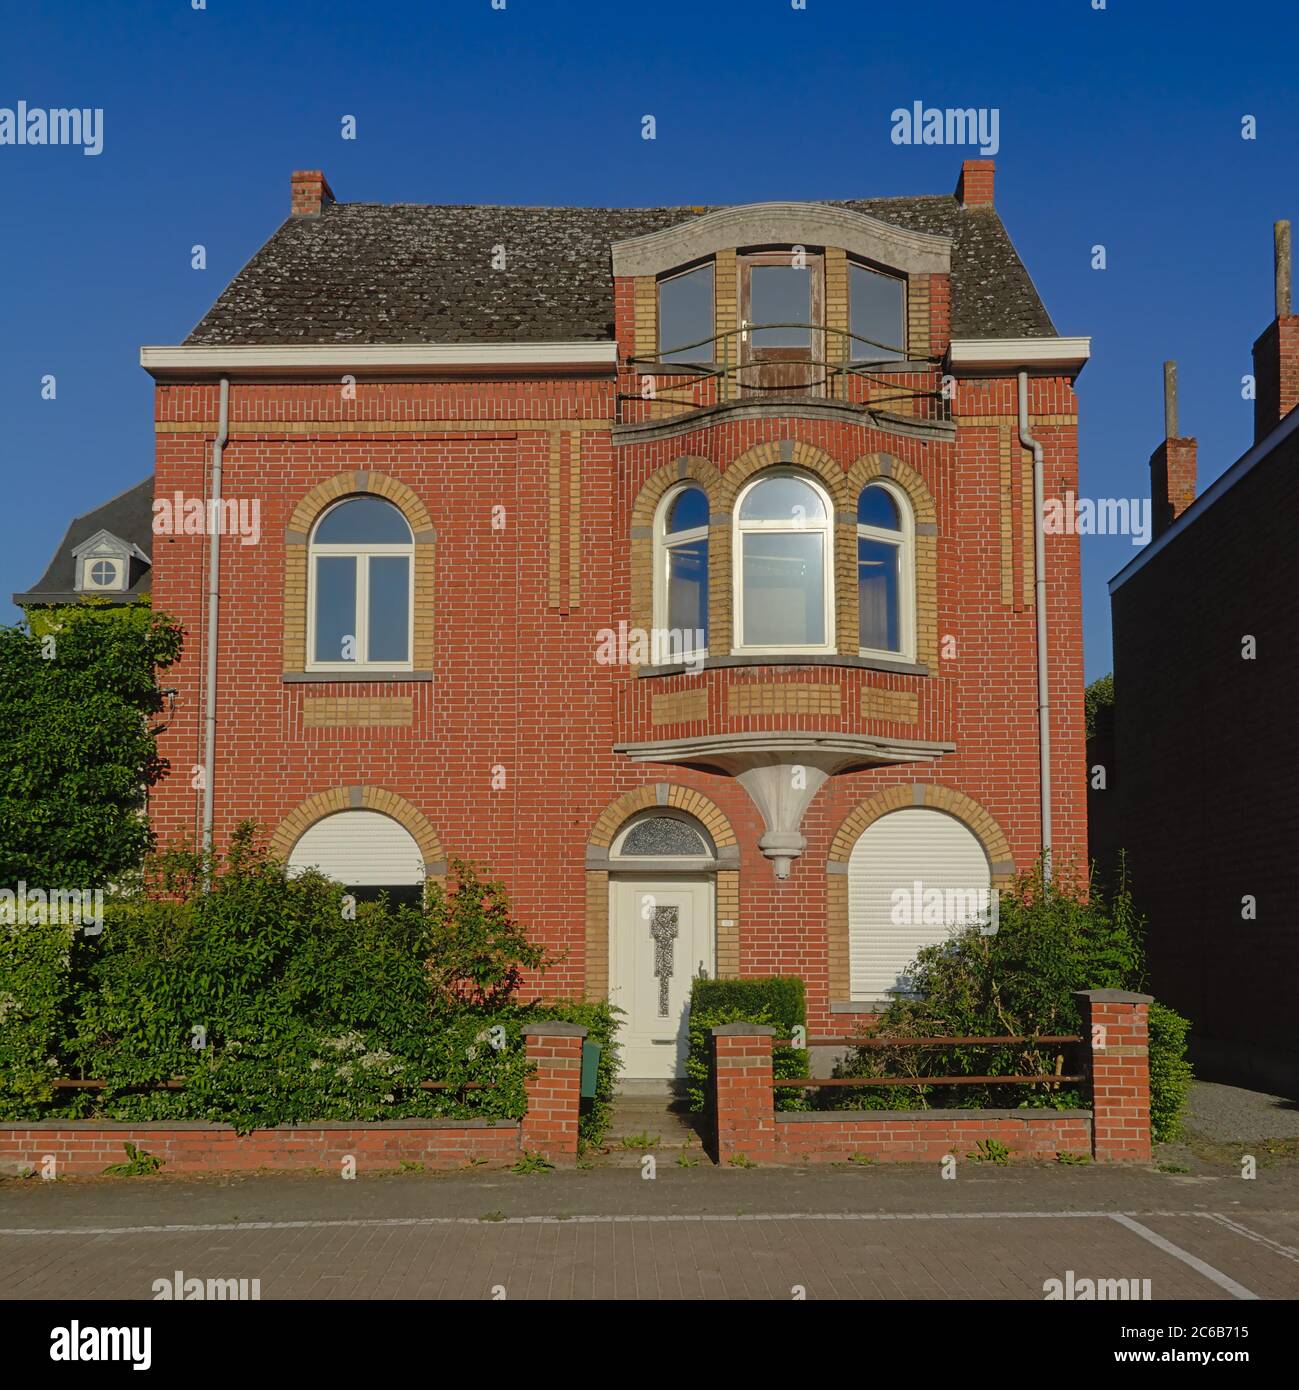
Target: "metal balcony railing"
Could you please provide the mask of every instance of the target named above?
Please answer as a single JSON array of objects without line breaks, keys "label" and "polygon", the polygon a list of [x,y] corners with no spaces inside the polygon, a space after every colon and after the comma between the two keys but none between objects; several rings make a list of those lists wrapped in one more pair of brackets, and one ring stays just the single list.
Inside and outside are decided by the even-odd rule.
[{"label": "metal balcony railing", "polygon": [[[902,348],[876,342],[845,330],[806,322],[748,324],[673,348],[669,358],[630,356],[625,365],[641,374],[663,375],[671,384],[656,383],[652,396],[636,391],[618,392],[619,402],[648,401],[679,405],[684,412],[712,402],[700,400],[699,383],[713,383],[714,402],[721,405],[762,396],[810,396],[846,404],[862,404],[863,393],[851,390],[854,378],[870,384],[870,405],[885,406],[894,401],[923,399],[935,402],[935,417],[947,418],[947,404],[940,388],[912,388],[897,383],[897,364],[923,362],[927,368],[938,368],[940,357],[906,357]],[[766,348],[758,359],[741,351],[753,333],[793,329],[808,333],[809,349],[796,355],[781,356],[779,347]],[[794,375],[793,368],[806,373],[806,380],[793,383],[770,378]],[[839,344],[841,352],[833,358],[825,352],[827,343]],[[701,360],[683,360],[697,350]],[[864,347],[866,351],[854,357],[854,347]],[[871,357],[871,352],[897,355]]]}]

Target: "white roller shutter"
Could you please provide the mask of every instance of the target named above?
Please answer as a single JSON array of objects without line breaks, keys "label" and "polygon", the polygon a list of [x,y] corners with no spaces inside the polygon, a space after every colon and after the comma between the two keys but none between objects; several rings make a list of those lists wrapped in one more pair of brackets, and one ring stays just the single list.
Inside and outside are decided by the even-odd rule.
[{"label": "white roller shutter", "polygon": [[[963,823],[937,810],[910,807],[884,816],[869,826],[856,843],[849,861],[849,900],[851,993],[854,1000],[882,1000],[903,986],[903,973],[920,948],[943,940],[963,919],[962,904],[969,904],[974,894],[987,895],[991,881],[989,863],[979,840]],[[943,921],[935,922],[932,896],[925,912],[924,892],[936,888],[943,893]],[[895,888],[905,892],[904,921],[895,920]],[[916,912],[916,884],[921,884],[920,913]]]},{"label": "white roller shutter", "polygon": [[398,822],[383,814],[367,810],[351,810],[330,815],[312,825],[297,842],[288,859],[289,868],[300,871],[312,866],[339,882],[354,886],[412,886],[421,884],[425,878],[422,854],[412,836]]}]

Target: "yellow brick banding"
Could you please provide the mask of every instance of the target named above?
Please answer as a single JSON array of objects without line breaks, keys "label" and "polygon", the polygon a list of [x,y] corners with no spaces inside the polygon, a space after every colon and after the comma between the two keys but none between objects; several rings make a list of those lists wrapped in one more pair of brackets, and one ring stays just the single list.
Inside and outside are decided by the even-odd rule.
[{"label": "yellow brick banding", "polygon": [[860,713],[865,719],[908,724],[916,724],[918,717],[918,697],[916,693],[868,688],[861,692]]},{"label": "yellow brick banding", "polygon": [[807,683],[746,683],[732,686],[728,692],[728,714],[733,717],[757,715],[815,715],[838,716],[841,711],[841,695],[838,687]]},{"label": "yellow brick banding", "polygon": [[651,721],[654,726],[682,723],[707,719],[708,712],[708,691],[701,689],[654,695],[651,704]]},{"label": "yellow brick banding", "polygon": [[408,696],[398,697],[305,697],[303,704],[303,723],[306,728],[387,726],[394,727],[413,725],[413,699]]}]

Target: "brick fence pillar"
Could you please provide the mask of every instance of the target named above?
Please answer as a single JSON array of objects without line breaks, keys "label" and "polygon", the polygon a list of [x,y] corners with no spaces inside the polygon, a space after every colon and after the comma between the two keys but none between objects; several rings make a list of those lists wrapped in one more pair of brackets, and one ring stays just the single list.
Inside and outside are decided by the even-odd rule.
[{"label": "brick fence pillar", "polygon": [[1075,992],[1083,1019],[1084,1045],[1090,1049],[1093,1106],[1093,1156],[1099,1161],[1150,1161],[1151,1153],[1148,1045],[1148,1009],[1152,996],[1124,991],[1103,989]]},{"label": "brick fence pillar", "polygon": [[776,1030],[769,1026],[737,1022],[713,1028],[712,1096],[716,1158],[720,1165],[741,1154],[749,1158],[776,1157],[776,1132],[772,1083],[772,1041]]},{"label": "brick fence pillar", "polygon": [[565,1022],[542,1022],[524,1027],[526,1055],[534,1070],[526,1081],[527,1107],[520,1129],[520,1142],[523,1149],[540,1153],[554,1163],[572,1163],[577,1157],[582,1047],[588,1031],[584,1026]]}]

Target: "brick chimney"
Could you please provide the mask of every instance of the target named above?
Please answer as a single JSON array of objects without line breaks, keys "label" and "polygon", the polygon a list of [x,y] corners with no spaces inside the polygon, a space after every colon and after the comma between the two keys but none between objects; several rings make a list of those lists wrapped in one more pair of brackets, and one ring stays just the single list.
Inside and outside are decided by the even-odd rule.
[{"label": "brick chimney", "polygon": [[1253,345],[1255,385],[1255,443],[1267,435],[1299,402],[1299,319],[1292,312],[1291,224],[1283,219],[1274,224],[1275,319]]},{"label": "brick chimney", "polygon": [[1152,512],[1152,538],[1161,535],[1195,500],[1197,476],[1197,439],[1178,436],[1178,409],[1176,363],[1168,360],[1164,365],[1165,440],[1150,457]]},{"label": "brick chimney", "polygon": [[994,200],[995,161],[990,160],[967,160],[963,163],[955,194],[958,202],[965,206],[993,206]]},{"label": "brick chimney", "polygon": [[291,174],[291,212],[294,217],[320,216],[324,206],[335,201],[332,191],[322,172],[318,170],[313,171],[299,170]]}]

